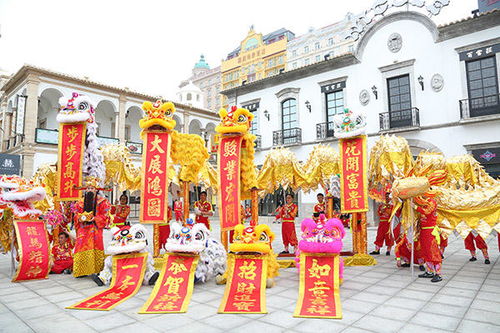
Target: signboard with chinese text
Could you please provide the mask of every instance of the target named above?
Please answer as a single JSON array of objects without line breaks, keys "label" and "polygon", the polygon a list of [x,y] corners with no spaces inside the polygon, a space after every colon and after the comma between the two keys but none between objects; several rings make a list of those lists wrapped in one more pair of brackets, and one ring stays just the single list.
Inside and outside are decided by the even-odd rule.
[{"label": "signboard with chinese text", "polygon": [[220,139],[218,156],[219,166],[219,189],[218,193],[219,209],[220,222],[222,231],[230,230],[240,223],[240,156],[241,152],[242,136],[224,136]]},{"label": "signboard with chinese text", "polygon": [[473,60],[485,57],[492,56],[499,52],[500,52],[500,44],[496,44],[492,45],[486,46],[483,47],[467,51],[461,52],[459,55],[460,62],[461,61]]},{"label": "signboard with chinese text", "polygon": [[23,95],[17,95],[16,122],[16,134],[23,135],[24,133],[25,118],[26,106],[26,102],[27,96]]},{"label": "signboard with chinese text", "polygon": [[300,269],[299,296],[296,308],[293,317],[337,318],[338,319],[342,318],[341,304],[339,292],[340,281],[339,272],[339,254],[328,254],[308,253],[302,252],[300,255]]},{"label": "signboard with chinese text", "polygon": [[226,268],[233,274],[228,274],[224,296],[218,311],[220,313],[267,313],[265,295],[267,275],[267,268],[265,258],[261,256],[249,255],[239,255],[229,254],[235,260],[228,260],[228,264],[233,266]]},{"label": "signboard with chinese text", "polygon": [[107,311],[112,309],[137,293],[143,281],[147,264],[148,252],[136,253],[113,256],[112,272],[113,275],[111,284],[109,288],[71,306],[66,308],[71,309]]},{"label": "signboard with chinese text", "polygon": [[368,211],[367,174],[367,168],[366,135],[350,138],[340,139],[339,144],[341,168],[340,186],[341,200],[341,212],[345,213],[364,212]]},{"label": "signboard with chinese text", "polygon": [[0,154],[0,174],[7,175],[20,175],[20,155],[6,154]]},{"label": "signboard with chinese text", "polygon": [[14,282],[29,280],[46,279],[50,270],[50,260],[49,243],[46,229],[44,221],[41,220],[27,221],[18,220],[13,222],[18,246],[19,256],[19,264],[12,280]]},{"label": "signboard with chinese text", "polygon": [[165,223],[168,219],[168,157],[170,153],[170,133],[166,131],[146,130],[144,136],[144,140],[142,164],[141,204],[140,205],[140,223]]},{"label": "signboard with chinese text", "polygon": [[82,186],[82,168],[84,156],[84,152],[86,133],[86,123],[60,123],[59,135],[57,175],[58,178],[57,195],[60,201],[68,201],[79,200],[81,197],[79,190],[76,188]]},{"label": "signboard with chinese text", "polygon": [[186,312],[192,295],[194,284],[194,276],[198,262],[198,255],[178,254],[169,253],[166,257],[160,276],[150,296],[142,308],[139,313],[181,313]]}]

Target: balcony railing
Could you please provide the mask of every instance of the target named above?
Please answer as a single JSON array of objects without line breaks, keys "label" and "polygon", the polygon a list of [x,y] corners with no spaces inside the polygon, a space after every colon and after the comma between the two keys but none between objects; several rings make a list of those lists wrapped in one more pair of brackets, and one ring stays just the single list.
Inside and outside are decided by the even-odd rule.
[{"label": "balcony railing", "polygon": [[475,98],[459,100],[459,104],[461,116],[461,119],[468,119],[476,117],[486,116],[491,115],[500,114],[500,94],[495,94],[497,95],[493,95]]},{"label": "balcony railing", "polygon": [[142,143],[136,142],[128,141],[127,140],[126,145],[132,154],[142,154],[142,147],[143,147]]},{"label": "balcony railing", "polygon": [[262,136],[260,135],[255,135],[256,137],[254,144],[255,149],[259,149],[262,148]]},{"label": "balcony railing", "polygon": [[302,141],[301,129],[299,128],[291,128],[289,129],[285,129],[277,131],[273,131],[273,146],[288,145],[296,144],[300,144]]},{"label": "balcony railing", "polygon": [[420,127],[419,114],[419,109],[414,107],[409,109],[394,111],[379,114],[380,126],[380,131],[385,131],[393,129],[412,127]]},{"label": "balcony railing", "polygon": [[[58,129],[50,129],[36,128],[35,138],[35,142],[40,143],[47,144],[51,144],[58,145]],[[100,145],[113,144],[118,144],[120,139],[114,138],[106,137],[98,136],[98,141]]]},{"label": "balcony railing", "polygon": [[334,136],[334,126],[333,122],[326,122],[324,123],[320,123],[316,124],[316,136],[317,140],[324,140],[328,138],[333,138]]}]

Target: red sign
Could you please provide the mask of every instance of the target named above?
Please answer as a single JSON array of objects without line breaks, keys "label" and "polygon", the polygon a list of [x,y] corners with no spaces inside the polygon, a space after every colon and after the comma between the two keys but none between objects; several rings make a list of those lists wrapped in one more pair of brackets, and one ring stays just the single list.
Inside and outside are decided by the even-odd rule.
[{"label": "red sign", "polygon": [[141,196],[140,211],[140,223],[163,223],[168,220],[168,157],[170,153],[170,133],[166,131],[145,130],[144,138],[145,142],[143,151]]},{"label": "red sign", "polygon": [[80,192],[76,188],[82,186],[82,166],[83,162],[86,133],[86,122],[80,123],[64,123],[60,124],[59,134],[58,157],[58,164],[57,168],[58,174],[58,184],[57,188],[58,194],[59,201],[68,201],[79,200],[81,197]]},{"label": "red sign", "polygon": [[35,221],[14,221],[15,230],[19,253],[19,264],[13,279],[11,280],[14,282],[29,280],[46,279],[50,270],[49,255],[50,257],[49,244],[45,223],[39,219]]},{"label": "red sign", "polygon": [[339,254],[328,254],[306,253],[302,252],[300,256],[300,270],[299,297],[296,308],[294,313],[294,317],[340,318],[342,318],[342,314],[339,291]]},{"label": "red sign", "polygon": [[345,213],[364,212],[368,211],[367,175],[367,171],[366,135],[350,138],[340,139],[339,143],[340,149],[341,173],[340,181],[341,199],[341,212]]},{"label": "red sign", "polygon": [[141,309],[139,313],[179,313],[186,312],[192,295],[194,283],[194,276],[198,261],[198,255],[176,254],[168,254],[164,263],[161,274],[149,298]]},{"label": "red sign", "polygon": [[219,146],[219,153],[218,157],[219,165],[219,190],[218,194],[220,222],[222,231],[230,230],[240,223],[240,159],[242,136],[223,136],[220,141]]},{"label": "red sign", "polygon": [[108,311],[112,309],[137,293],[143,281],[147,261],[148,253],[135,253],[131,254],[117,255],[113,256],[113,264],[112,269],[113,275],[111,284],[109,288],[67,308],[70,309]]},{"label": "red sign", "polygon": [[265,258],[253,255],[240,255],[228,254],[234,256],[236,260],[228,260],[228,263],[232,263],[232,267],[227,268],[233,274],[228,274],[228,278],[225,291],[222,302],[219,308],[219,313],[267,313],[266,307],[265,296],[267,273],[267,267],[265,263]]}]

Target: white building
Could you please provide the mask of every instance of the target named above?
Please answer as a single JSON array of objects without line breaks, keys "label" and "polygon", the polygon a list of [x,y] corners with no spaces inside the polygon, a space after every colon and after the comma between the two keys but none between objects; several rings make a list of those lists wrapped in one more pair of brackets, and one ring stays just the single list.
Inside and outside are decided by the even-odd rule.
[{"label": "white building", "polygon": [[348,29],[354,18],[353,13],[348,13],[343,20],[318,29],[310,29],[306,34],[296,37],[288,42],[287,47],[287,60],[286,69],[291,70],[325,60],[325,57],[330,58],[353,51],[355,42],[351,39],[346,39]]},{"label": "white building", "polygon": [[[415,156],[422,150],[442,151],[447,157],[472,152],[493,176],[500,175],[500,105],[499,101],[500,23],[500,9],[447,24],[438,26],[426,16],[412,11],[398,12],[385,16],[369,27],[358,41],[354,52],[338,56],[268,78],[224,91],[231,105],[248,106],[258,116],[254,131],[261,136],[260,150],[256,155],[256,164],[262,164],[265,155],[272,147],[287,146],[302,160],[306,159],[313,146],[319,143],[330,143],[337,146],[330,123],[333,115],[340,112],[346,107],[367,113],[369,149],[382,133],[394,133],[407,139]],[[299,199],[302,217],[310,214],[316,196],[300,194]],[[263,211],[268,212],[275,207]]]}]

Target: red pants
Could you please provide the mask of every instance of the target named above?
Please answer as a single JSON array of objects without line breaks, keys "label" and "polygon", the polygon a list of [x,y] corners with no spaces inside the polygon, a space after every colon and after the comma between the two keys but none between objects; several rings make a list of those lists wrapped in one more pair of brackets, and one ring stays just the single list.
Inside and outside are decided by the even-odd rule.
[{"label": "red pants", "polygon": [[158,227],[159,233],[159,248],[162,249],[165,245],[169,237],[170,231],[170,225],[161,225]]},{"label": "red pants", "polygon": [[298,243],[296,233],[295,226],[294,222],[288,221],[283,221],[282,224],[282,237],[284,246],[286,247],[290,245],[294,247],[297,247]]},{"label": "red pants", "polygon": [[376,239],[374,243],[377,247],[381,248],[384,244],[384,241],[387,247],[392,247],[394,243],[394,240],[390,232],[389,233],[390,223],[387,221],[380,221],[378,228],[377,233]]},{"label": "red pants", "polygon": [[64,260],[60,260],[54,261],[51,271],[57,274],[63,273],[62,272],[66,269],[72,269],[73,265],[73,258],[69,258],[71,259]]},{"label": "red pants", "polygon": [[183,219],[183,213],[181,212],[175,211],[175,217],[176,221],[181,222]]},{"label": "red pants", "polygon": [[438,245],[435,237],[432,233],[433,229],[422,229],[420,232],[419,243],[420,241],[420,254],[422,258],[426,264],[430,263],[434,265],[441,265],[442,261],[441,252]]},{"label": "red pants", "polygon": [[464,239],[465,248],[470,251],[476,251],[476,247],[481,250],[486,250],[488,249],[487,245],[481,236],[474,236],[471,231],[471,233]]}]

